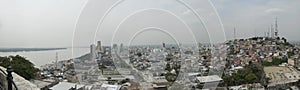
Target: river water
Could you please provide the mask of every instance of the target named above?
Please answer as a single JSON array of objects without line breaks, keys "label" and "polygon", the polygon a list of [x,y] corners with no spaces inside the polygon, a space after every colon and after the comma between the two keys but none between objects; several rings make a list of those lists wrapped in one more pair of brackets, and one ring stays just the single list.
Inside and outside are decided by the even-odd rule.
[{"label": "river water", "polygon": [[25,57],[33,63],[36,67],[40,68],[40,66],[47,64],[54,63],[56,59],[56,51],[58,54],[58,61],[65,60],[69,60],[69,59],[78,57],[83,55],[89,53],[89,48],[73,48],[73,58],[72,55],[72,48],[68,48],[66,49],[56,50],[40,51],[35,51],[19,52],[0,52],[0,56],[18,55]]}]

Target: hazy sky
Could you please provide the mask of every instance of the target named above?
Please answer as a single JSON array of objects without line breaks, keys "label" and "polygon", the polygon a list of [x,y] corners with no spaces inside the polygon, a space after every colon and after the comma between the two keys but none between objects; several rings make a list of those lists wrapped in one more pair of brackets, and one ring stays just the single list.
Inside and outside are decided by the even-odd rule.
[{"label": "hazy sky", "polygon": [[205,42],[221,42],[233,38],[233,28],[236,27],[237,35],[238,38],[247,38],[255,35],[263,37],[269,26],[275,22],[275,17],[278,17],[279,35],[287,38],[291,41],[300,41],[300,6],[300,0],[210,0],[147,0],[0,0],[0,47],[70,47],[72,44],[72,40],[74,40],[74,46],[88,46],[96,40],[102,40],[104,45],[108,45],[112,42],[129,44],[129,42],[136,43],[153,43],[164,42],[171,43],[180,42],[184,43]]}]

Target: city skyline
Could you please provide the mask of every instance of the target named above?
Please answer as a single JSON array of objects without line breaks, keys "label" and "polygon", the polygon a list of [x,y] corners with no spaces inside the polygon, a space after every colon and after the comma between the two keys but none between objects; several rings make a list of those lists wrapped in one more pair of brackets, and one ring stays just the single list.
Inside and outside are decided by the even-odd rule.
[{"label": "city skyline", "polygon": [[275,89],[286,90],[299,90],[300,86],[300,35],[300,6],[300,0],[177,0],[41,0],[28,0],[24,1],[18,0],[0,0],[0,89],[10,90],[14,89],[51,90],[200,90],[204,89],[211,90],[271,90]]}]

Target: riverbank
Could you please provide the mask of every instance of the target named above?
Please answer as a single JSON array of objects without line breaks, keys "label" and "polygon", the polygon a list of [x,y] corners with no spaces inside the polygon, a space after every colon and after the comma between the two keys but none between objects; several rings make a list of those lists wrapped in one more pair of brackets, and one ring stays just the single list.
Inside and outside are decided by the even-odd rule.
[{"label": "riverbank", "polygon": [[81,56],[87,54],[85,53],[89,53],[89,48],[73,48],[73,51],[72,48],[65,48],[67,49],[52,50],[40,51],[36,51],[18,52],[0,52],[0,56],[13,56],[18,55],[26,57],[26,59],[30,60],[35,66],[35,67],[40,68],[40,66],[51,63],[54,63],[56,60],[56,53],[58,54],[57,57],[58,61],[67,60]]}]

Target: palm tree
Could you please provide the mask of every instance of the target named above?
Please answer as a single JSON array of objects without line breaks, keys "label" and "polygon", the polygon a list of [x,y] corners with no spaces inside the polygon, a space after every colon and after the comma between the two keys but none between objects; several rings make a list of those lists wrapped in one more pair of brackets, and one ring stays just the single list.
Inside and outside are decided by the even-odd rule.
[{"label": "palm tree", "polygon": [[103,69],[106,69],[106,66],[101,63],[101,64],[98,65],[98,66],[101,71],[102,75],[103,75]]}]

